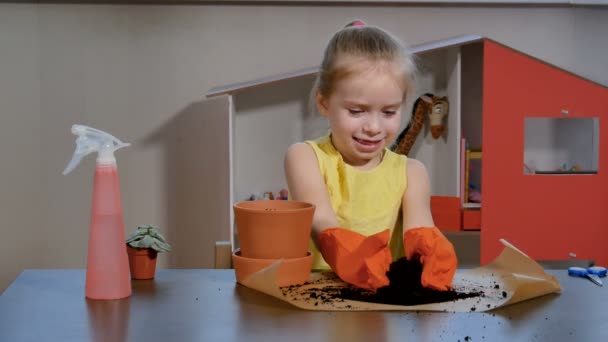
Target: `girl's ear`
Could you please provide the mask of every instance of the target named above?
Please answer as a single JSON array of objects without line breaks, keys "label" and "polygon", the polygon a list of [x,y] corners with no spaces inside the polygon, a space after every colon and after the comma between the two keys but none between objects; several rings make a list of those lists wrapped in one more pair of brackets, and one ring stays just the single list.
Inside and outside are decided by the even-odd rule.
[{"label": "girl's ear", "polygon": [[321,95],[319,91],[317,91],[315,96],[317,109],[322,116],[327,117],[329,116],[329,112],[327,100]]}]

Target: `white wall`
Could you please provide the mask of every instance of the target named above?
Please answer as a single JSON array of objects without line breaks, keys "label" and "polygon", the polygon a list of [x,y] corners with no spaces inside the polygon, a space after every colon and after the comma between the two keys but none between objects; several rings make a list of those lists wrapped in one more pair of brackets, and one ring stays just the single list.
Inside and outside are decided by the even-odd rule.
[{"label": "white wall", "polygon": [[597,171],[598,146],[597,129],[599,125],[598,118],[540,118],[531,116],[525,120],[525,139],[523,160],[530,169],[541,171],[551,171],[560,170],[565,163],[568,169],[577,165],[584,171]]},{"label": "white wall", "polygon": [[247,200],[254,193],[262,193],[270,191],[276,195],[283,188],[288,188],[284,177],[283,160],[286,147],[295,142],[312,139],[327,131],[326,121],[317,114],[309,112],[308,98],[314,79],[310,76],[285,82],[281,82],[247,90],[235,94],[235,173],[235,201]]},{"label": "white wall", "polygon": [[[171,226],[177,192],[171,190],[172,180],[182,175],[171,168],[171,158],[197,158],[196,146],[178,151],[167,147],[180,138],[171,133],[171,121],[201,100],[209,88],[319,64],[323,47],[333,32],[355,17],[383,26],[412,44],[463,34],[484,35],[604,84],[608,84],[608,69],[605,64],[608,11],[604,8],[537,7],[411,6],[332,6],[215,4],[211,5],[130,5],[22,4],[4,3],[0,6],[0,156],[3,160],[0,175],[0,216],[2,220],[0,246],[0,291],[24,268],[80,268],[85,266],[93,162],[91,157],[67,177],[60,174],[73,152],[74,139],[68,130],[71,124],[78,122],[109,131],[133,146],[118,153],[127,231],[142,223],[159,224],[169,235],[204,228],[184,222]],[[223,238],[218,234],[212,234],[198,243],[183,243],[184,237],[174,239],[174,248],[184,250],[187,260],[161,255],[161,266],[182,267],[212,267],[213,240]]]},{"label": "white wall", "polygon": [[420,70],[417,82],[417,88],[415,93],[406,103],[407,114],[404,119],[404,124],[411,119],[413,108],[413,102],[419,97],[427,93],[431,93],[437,96],[447,96],[449,102],[448,115],[445,119],[446,132],[437,139],[433,138],[428,123],[428,119],[418,136],[408,156],[422,161],[426,166],[431,184],[432,195],[449,196],[460,196],[460,167],[459,163],[460,145],[460,99],[459,92],[461,87],[460,54],[460,48],[450,48],[420,55],[417,59]]}]

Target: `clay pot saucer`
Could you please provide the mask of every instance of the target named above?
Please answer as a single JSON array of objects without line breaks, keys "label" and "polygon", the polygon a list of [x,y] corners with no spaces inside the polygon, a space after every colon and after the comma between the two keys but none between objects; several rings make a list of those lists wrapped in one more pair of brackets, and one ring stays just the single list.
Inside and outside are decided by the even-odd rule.
[{"label": "clay pot saucer", "polygon": [[239,242],[243,257],[262,259],[295,258],[305,257],[308,251],[313,217],[315,206],[309,203],[296,201],[282,200],[255,200],[235,203],[233,207]]},{"label": "clay pot saucer", "polygon": [[[277,282],[279,287],[283,287],[302,284],[308,280],[312,269],[313,258],[311,253],[308,251],[306,257],[296,258],[286,258],[282,260],[277,270]],[[262,259],[248,258],[241,256],[241,251],[238,249],[233,252],[232,257],[234,267],[236,275],[236,280],[240,283],[250,275],[263,269],[269,266],[280,259]]]}]

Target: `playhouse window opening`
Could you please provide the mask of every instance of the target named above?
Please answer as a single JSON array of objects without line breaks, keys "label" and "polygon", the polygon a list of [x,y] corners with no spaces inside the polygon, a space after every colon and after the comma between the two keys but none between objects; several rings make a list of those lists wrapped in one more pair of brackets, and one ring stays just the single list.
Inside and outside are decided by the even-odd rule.
[{"label": "playhouse window opening", "polygon": [[553,118],[527,117],[524,121],[525,125],[524,144],[524,161],[523,170],[524,174],[576,175],[581,174],[597,174],[598,168],[599,118]]}]

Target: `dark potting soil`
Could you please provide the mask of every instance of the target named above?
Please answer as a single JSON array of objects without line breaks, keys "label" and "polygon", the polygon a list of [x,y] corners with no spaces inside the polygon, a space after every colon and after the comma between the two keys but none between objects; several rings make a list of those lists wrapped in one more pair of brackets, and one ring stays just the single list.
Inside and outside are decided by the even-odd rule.
[{"label": "dark potting soil", "polygon": [[342,289],[339,296],[340,298],[361,301],[377,303],[399,305],[417,305],[450,301],[472,297],[482,296],[483,292],[472,292],[468,293],[451,290],[441,291],[423,287],[421,283],[422,265],[419,260],[415,259],[409,260],[402,258],[391,264],[387,275],[389,279],[389,285],[378,289],[375,293],[365,290],[351,287]]},{"label": "dark potting soil", "polygon": [[[378,289],[375,293],[361,288],[337,286],[308,287],[303,291],[295,289],[299,286],[284,288],[284,295],[291,295],[293,291],[298,291],[304,300],[314,302],[316,306],[321,303],[331,305],[340,305],[346,300],[407,306],[452,301],[466,298],[484,296],[484,292],[460,292],[452,290],[442,291],[424,288],[421,283],[422,265],[418,259],[409,260],[402,258],[391,264],[387,273],[389,280],[389,285]],[[346,308],[351,307],[347,304]],[[475,307],[470,309],[474,311]]]}]

